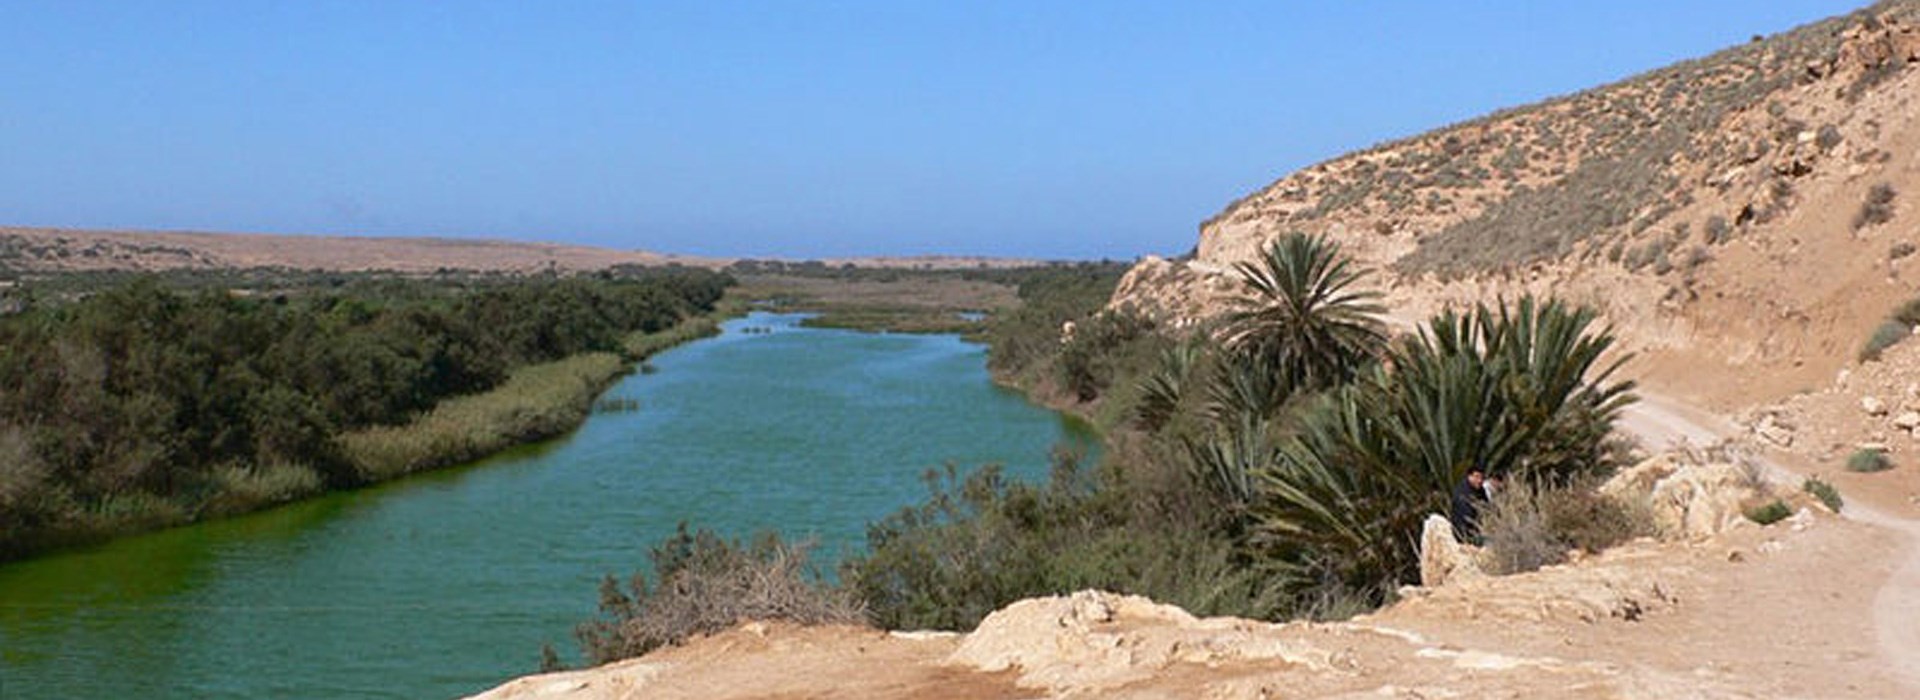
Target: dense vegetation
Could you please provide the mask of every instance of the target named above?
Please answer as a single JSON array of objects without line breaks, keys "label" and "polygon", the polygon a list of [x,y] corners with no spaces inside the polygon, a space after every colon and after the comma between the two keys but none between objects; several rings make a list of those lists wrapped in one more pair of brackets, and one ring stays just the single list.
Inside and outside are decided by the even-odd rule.
[{"label": "dense vegetation", "polygon": [[1052,349],[1010,358],[1029,363],[1000,368],[1070,386],[1068,397],[1124,404],[1099,408],[1114,438],[1106,460],[1091,470],[1064,464],[1044,487],[1005,482],[991,471],[947,479],[929,502],[873,526],[869,556],[851,562],[846,575],[883,626],[967,628],[986,612],[1022,597],[1092,586],[1147,595],[1201,612],[1272,618],[1345,614],[1379,604],[1417,572],[1414,542],[1424,515],[1449,510],[1448,493],[1471,465],[1560,489],[1575,489],[1622,458],[1607,436],[1632,384],[1612,382],[1603,357],[1613,342],[1588,311],[1531,299],[1436,317],[1419,333],[1388,344],[1375,301],[1336,244],[1320,237],[1284,236],[1241,272],[1250,295],[1221,325],[1178,341],[1124,311],[1101,310],[1081,317],[1065,340],[1049,332]]},{"label": "dense vegetation", "polygon": [[[1633,385],[1613,379],[1612,336],[1588,310],[1531,298],[1436,316],[1415,332],[1390,340],[1366,276],[1328,238],[1284,236],[1240,272],[1247,296],[1220,324],[1178,335],[1136,314],[1104,307],[1119,276],[1096,267],[1030,271],[1020,282],[1021,308],[996,315],[987,334],[995,374],[1063,407],[1092,416],[1108,433],[1102,460],[1090,466],[1062,453],[1045,484],[1007,480],[997,468],[929,474],[930,498],[869,526],[868,551],[843,563],[838,585],[816,587],[815,595],[856,601],[871,622],[890,628],[970,629],[988,613],[1015,600],[1091,587],[1150,596],[1197,612],[1268,619],[1339,617],[1375,607],[1417,576],[1416,542],[1425,515],[1448,512],[1450,490],[1471,467],[1505,475],[1520,487],[1505,516],[1533,524],[1501,530],[1489,541],[1510,571],[1548,563],[1571,547],[1597,549],[1645,531],[1635,513],[1590,488],[1625,457],[1609,432]],[[590,633],[582,638],[597,660],[606,644]]]},{"label": "dense vegetation", "polygon": [[[429,454],[414,465],[368,467],[368,431],[392,433],[449,398],[483,393],[546,364],[589,353],[622,353],[631,334],[666,331],[690,316],[711,310],[731,280],[712,272],[674,269],[587,278],[548,277],[451,283],[392,279],[242,293],[224,289],[176,289],[150,277],[44,299],[0,321],[0,513],[0,559],[73,539],[243,510],[325,488],[348,488],[447,459]],[[542,423],[498,438],[512,442],[564,428]],[[623,364],[611,354],[590,375],[608,377]],[[422,424],[456,432],[471,426],[421,419]],[[472,446],[448,444],[430,451],[467,450]]]},{"label": "dense vegetation", "polygon": [[880,332],[949,333],[978,337],[994,325],[988,318],[994,310],[1010,312],[1024,304],[1015,292],[1021,285],[1044,284],[1066,278],[1106,278],[1108,289],[1128,265],[1111,261],[1049,264],[1017,268],[986,267],[927,269],[881,268],[827,265],[817,261],[793,262],[744,260],[727,268],[751,298],[770,302],[780,309],[814,313],[804,325]]}]

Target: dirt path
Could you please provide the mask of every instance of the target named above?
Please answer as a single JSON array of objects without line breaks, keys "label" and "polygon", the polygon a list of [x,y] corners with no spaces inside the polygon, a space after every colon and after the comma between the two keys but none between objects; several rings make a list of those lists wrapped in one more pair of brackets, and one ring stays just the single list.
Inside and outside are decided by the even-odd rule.
[{"label": "dirt path", "polygon": [[[1863,503],[1849,502],[1844,509],[1843,517],[1899,533],[1906,541],[1903,562],[1875,593],[1872,611],[1880,654],[1898,678],[1909,687],[1920,692],[1920,521],[1898,517]],[[1690,445],[1702,446],[1741,435],[1743,431],[1725,418],[1644,387],[1638,391],[1640,400],[1624,410],[1617,427],[1638,438],[1650,451]],[[1766,468],[1770,480],[1792,488],[1803,477],[1802,470],[1793,469],[1769,454],[1753,456]]]},{"label": "dirt path", "polygon": [[1903,682],[1915,690],[1920,690],[1920,522],[1890,515],[1869,506],[1850,504],[1846,509],[1846,517],[1900,533],[1908,540],[1904,562],[1882,586],[1875,596],[1873,610],[1877,638],[1881,652]]}]

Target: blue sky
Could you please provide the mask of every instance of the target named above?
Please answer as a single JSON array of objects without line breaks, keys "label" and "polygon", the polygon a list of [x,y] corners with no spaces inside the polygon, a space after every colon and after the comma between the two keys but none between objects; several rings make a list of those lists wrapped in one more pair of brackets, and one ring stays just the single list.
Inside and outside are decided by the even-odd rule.
[{"label": "blue sky", "polygon": [[1373,143],[1602,83],[1856,8],[1857,2],[1749,0],[1562,2],[916,2],[109,2],[0,2],[0,225],[514,238],[711,255],[812,257],[936,253],[1114,259],[1187,250],[1202,218],[1290,170]]}]

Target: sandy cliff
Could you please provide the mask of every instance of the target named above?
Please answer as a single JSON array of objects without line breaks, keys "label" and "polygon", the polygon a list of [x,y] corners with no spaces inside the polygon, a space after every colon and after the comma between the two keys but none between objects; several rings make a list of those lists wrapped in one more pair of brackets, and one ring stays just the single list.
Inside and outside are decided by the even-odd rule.
[{"label": "sandy cliff", "polygon": [[[1888,310],[1920,291],[1920,213],[1920,68],[1920,2],[1885,3],[1628,80],[1370,148],[1295,172],[1233,203],[1202,226],[1196,256],[1189,260],[1144,259],[1127,278],[1114,302],[1181,326],[1222,312],[1235,286],[1234,265],[1251,260],[1271,237],[1290,230],[1330,234],[1381,274],[1397,312],[1416,316],[1444,305],[1533,291],[1553,293],[1600,307],[1645,360],[1638,369],[1656,383],[1726,410],[1829,382]],[[1891,201],[1868,205],[1877,187],[1891,189]]]}]

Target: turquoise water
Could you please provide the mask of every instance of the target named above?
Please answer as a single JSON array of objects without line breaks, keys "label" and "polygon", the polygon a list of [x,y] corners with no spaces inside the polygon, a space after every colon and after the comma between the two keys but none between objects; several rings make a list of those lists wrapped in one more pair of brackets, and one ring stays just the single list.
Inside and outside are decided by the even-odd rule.
[{"label": "turquoise water", "polygon": [[922,498],[924,471],[951,462],[965,467],[997,462],[1025,478],[1043,479],[1050,448],[1064,442],[1088,449],[1093,437],[1076,424],[989,383],[982,348],[948,336],[881,335],[799,328],[796,316],[759,314],[726,324],[725,334],[666,352],[650,361],[659,371],[623,379],[607,396],[638,399],[639,411],[597,414],[572,435],[467,466],[250,516],[120,540],[96,549],[0,566],[0,698],[430,698],[466,695],[535,669],[542,643],[573,654],[572,626],[593,615],[599,578],[646,568],[646,551],[684,519],[738,537],[763,528],[816,539],[829,559],[861,544],[866,523]]}]

